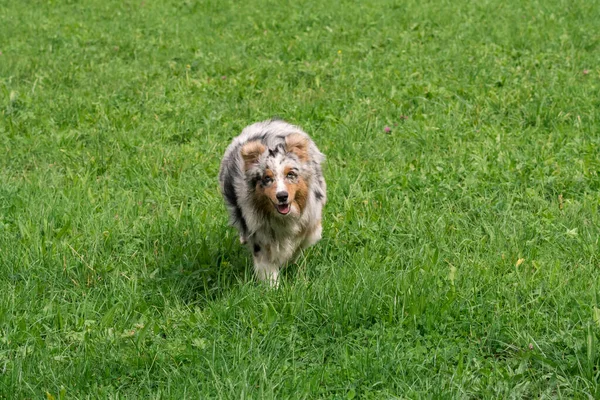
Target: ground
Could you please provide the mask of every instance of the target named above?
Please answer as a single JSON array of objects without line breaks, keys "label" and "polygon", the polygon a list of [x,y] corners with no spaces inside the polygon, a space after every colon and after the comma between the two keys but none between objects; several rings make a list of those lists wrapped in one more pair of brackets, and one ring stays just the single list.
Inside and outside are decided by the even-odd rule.
[{"label": "ground", "polygon": [[[368,2],[284,1],[4,1],[0,9],[0,356],[0,398],[415,398],[599,397],[600,267],[600,7],[592,1],[414,1],[373,0]],[[275,291],[253,280],[250,255],[240,246],[218,191],[217,170],[226,145],[246,124],[277,116],[304,127],[328,158],[325,167],[329,201],[325,210],[323,240],[286,269],[281,286]]]}]

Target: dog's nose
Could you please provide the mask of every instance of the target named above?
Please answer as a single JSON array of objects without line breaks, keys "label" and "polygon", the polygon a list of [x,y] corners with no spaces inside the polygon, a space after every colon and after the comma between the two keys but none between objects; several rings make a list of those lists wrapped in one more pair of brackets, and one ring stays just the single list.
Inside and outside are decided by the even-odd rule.
[{"label": "dog's nose", "polygon": [[279,201],[283,203],[287,202],[288,198],[288,193],[284,191],[282,191],[276,193],[276,197]]}]

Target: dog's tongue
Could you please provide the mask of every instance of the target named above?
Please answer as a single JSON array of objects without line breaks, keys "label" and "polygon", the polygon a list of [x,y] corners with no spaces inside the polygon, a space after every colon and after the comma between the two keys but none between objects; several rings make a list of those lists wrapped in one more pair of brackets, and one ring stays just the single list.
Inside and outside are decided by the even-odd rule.
[{"label": "dog's tongue", "polygon": [[281,205],[277,205],[277,208],[280,213],[285,215],[285,214],[289,213],[290,209],[290,208],[289,204],[279,204]]}]

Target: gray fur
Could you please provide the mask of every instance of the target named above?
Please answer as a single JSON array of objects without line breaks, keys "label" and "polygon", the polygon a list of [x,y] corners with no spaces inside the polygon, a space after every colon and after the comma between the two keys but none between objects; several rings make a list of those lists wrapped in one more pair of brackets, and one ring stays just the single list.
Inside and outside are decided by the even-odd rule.
[{"label": "gray fur", "polygon": [[[321,236],[321,212],[326,200],[326,185],[321,168],[321,164],[325,158],[308,135],[300,128],[281,120],[269,120],[247,126],[232,142],[226,150],[220,166],[219,183],[230,217],[230,223],[240,231],[240,241],[246,244],[253,254],[255,270],[259,278],[276,284],[279,270],[299,249],[307,247],[317,242]],[[298,169],[299,173],[308,184],[308,197],[303,212],[289,213],[292,215],[263,215],[258,213],[252,198],[253,191],[257,181],[266,167],[273,168],[284,161]],[[286,152],[285,138],[292,133],[298,133],[308,138],[308,161],[302,162],[295,154]],[[241,155],[241,149],[247,142],[260,141],[267,149],[261,154],[257,163],[244,172],[244,161]],[[302,232],[312,232],[308,237]]]}]

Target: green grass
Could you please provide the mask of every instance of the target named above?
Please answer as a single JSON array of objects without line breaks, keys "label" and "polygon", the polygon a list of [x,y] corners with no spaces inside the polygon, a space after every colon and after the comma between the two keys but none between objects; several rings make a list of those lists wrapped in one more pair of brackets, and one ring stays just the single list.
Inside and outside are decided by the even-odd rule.
[{"label": "green grass", "polygon": [[[599,397],[600,275],[600,7],[593,1],[390,1],[351,2],[299,1],[18,1],[0,0],[0,378],[0,398],[393,398],[472,398]],[[216,181],[220,157],[231,139],[247,124],[277,115],[306,128],[327,156],[328,203],[324,219],[324,239],[285,271],[282,286],[273,291],[253,280],[250,260],[228,223]]]}]

